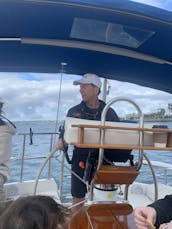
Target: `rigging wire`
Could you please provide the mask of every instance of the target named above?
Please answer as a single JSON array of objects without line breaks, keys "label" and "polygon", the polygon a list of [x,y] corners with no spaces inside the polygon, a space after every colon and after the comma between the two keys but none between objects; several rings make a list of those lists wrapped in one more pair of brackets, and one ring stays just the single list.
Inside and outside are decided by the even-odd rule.
[{"label": "rigging wire", "polygon": [[[64,67],[68,64],[64,62],[61,62],[61,68],[60,79],[59,90],[58,97],[57,108],[56,117],[55,128],[54,132],[56,133],[58,128],[59,120],[59,114],[60,106],[61,98],[62,84],[63,77],[64,71]],[[55,136],[52,142],[53,142],[54,145],[55,143]]]}]

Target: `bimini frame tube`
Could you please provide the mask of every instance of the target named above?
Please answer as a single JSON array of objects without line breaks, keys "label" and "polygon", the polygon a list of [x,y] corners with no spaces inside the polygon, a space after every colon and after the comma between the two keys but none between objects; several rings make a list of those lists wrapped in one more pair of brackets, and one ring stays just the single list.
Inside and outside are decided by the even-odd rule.
[{"label": "bimini frame tube", "polygon": [[[144,115],[143,114],[141,110],[137,104],[133,101],[127,98],[123,97],[116,97],[109,101],[104,108],[101,117],[101,125],[104,126],[106,121],[106,115],[109,108],[112,104],[117,102],[124,101],[128,102],[133,105],[136,109],[138,113],[139,119],[139,128],[143,128]],[[99,170],[100,166],[101,166],[103,161],[104,150],[105,149],[101,148],[99,150],[99,157],[97,170]],[[141,166],[143,158],[143,151],[141,148],[139,151],[139,155],[137,169],[139,170]],[[104,144],[105,134],[105,129],[101,128],[100,131],[100,144]],[[139,145],[142,146],[143,146],[143,131],[139,131]]]}]

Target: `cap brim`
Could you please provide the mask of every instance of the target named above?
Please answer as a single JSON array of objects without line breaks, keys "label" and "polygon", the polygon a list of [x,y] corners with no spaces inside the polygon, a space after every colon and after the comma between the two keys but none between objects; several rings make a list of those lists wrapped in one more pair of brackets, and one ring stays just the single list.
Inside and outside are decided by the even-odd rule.
[{"label": "cap brim", "polygon": [[79,81],[75,81],[74,80],[73,85],[78,85],[82,83]]},{"label": "cap brim", "polygon": [[81,80],[77,80],[73,82],[73,85],[88,84],[91,82],[85,81],[82,79]]}]

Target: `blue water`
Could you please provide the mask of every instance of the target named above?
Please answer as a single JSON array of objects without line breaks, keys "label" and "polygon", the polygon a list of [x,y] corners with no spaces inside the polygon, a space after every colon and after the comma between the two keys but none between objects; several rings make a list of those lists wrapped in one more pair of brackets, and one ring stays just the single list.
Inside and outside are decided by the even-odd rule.
[{"label": "blue water", "polygon": [[[50,136],[46,135],[35,135],[35,133],[54,132],[55,128],[55,124],[50,122],[38,122],[40,123],[32,122],[17,122],[15,124],[17,128],[17,133],[13,138],[13,155],[11,155],[15,158],[21,158],[22,154],[23,138],[24,137],[18,134],[21,133],[29,133],[31,127],[33,132],[33,136],[32,139],[33,143],[31,146],[30,142],[30,138],[28,135],[26,138],[25,153],[25,157],[47,156],[49,154],[50,150]],[[35,172],[39,167],[41,162],[40,160],[34,161],[34,160],[31,162],[27,161],[26,160],[24,165],[25,167],[26,174],[24,174],[24,179],[30,178],[34,178],[35,176]],[[18,178],[19,180],[18,173],[20,173],[19,165],[20,161],[16,166],[16,162],[12,163],[11,174],[11,179],[9,180],[16,181]],[[30,164],[32,170],[30,170]]]},{"label": "blue water", "polygon": [[[146,154],[150,160],[158,161],[159,162],[172,163],[172,151],[155,151],[151,150],[153,151],[145,151]],[[152,181],[152,176],[148,167],[143,165],[141,169],[141,171],[144,171],[143,176],[142,174],[138,177],[138,181],[142,181],[147,183],[151,183]],[[164,170],[157,168],[155,168],[156,175],[158,182],[164,183]],[[172,129],[172,122],[161,122],[155,123],[154,121],[153,126],[154,124],[163,125],[167,125],[169,129]],[[172,171],[170,170],[169,169],[168,174],[167,183],[171,185],[172,185]]]},{"label": "blue water", "polygon": [[[31,146],[29,135],[26,139],[25,156],[26,158],[31,157],[42,156],[46,157],[50,152],[50,136],[44,135],[34,135],[34,133],[38,133],[53,132],[55,131],[55,122],[18,122],[14,124],[16,124],[18,133],[29,133],[30,128],[32,128],[33,134],[33,143]],[[38,171],[44,159],[38,159],[34,160],[24,160],[24,170],[22,178],[24,180],[31,179],[35,179]],[[172,151],[146,151],[147,156],[152,160],[160,161],[164,162],[171,163],[172,155]],[[8,163],[11,170],[11,176],[8,182],[19,181],[20,177],[21,169],[21,162],[16,160]],[[13,158],[21,158],[22,154],[23,137],[17,134],[13,138]],[[51,176],[55,178],[58,184],[59,183],[60,171],[60,165],[54,158],[51,161],[52,171],[51,169],[52,174]],[[147,172],[140,176],[139,176],[138,180],[140,180],[148,183],[152,182],[152,176],[149,169],[147,169]],[[64,184],[65,184],[64,188],[64,192],[69,192],[70,186],[70,179],[65,178]],[[158,179],[162,178],[164,171],[156,168],[156,172]],[[47,177],[48,172],[47,165],[40,178]],[[168,173],[168,183],[172,184],[172,173],[170,170]],[[172,129],[172,122],[166,122],[157,124],[163,124],[168,125],[169,129]],[[56,135],[53,142],[56,142],[57,137]],[[68,170],[65,169],[65,173],[68,174]],[[145,169],[144,165],[141,170]],[[153,123],[156,124],[158,123]]]}]

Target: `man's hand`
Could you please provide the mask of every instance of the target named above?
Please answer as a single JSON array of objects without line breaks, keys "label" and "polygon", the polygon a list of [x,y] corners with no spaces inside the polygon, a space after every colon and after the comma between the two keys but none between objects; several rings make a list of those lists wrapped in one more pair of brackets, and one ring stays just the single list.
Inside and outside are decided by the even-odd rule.
[{"label": "man's hand", "polygon": [[156,212],[154,208],[150,207],[137,207],[136,209],[135,207],[134,214],[134,218],[136,225],[138,229],[146,229],[151,228],[151,229],[155,228],[154,225],[154,224],[156,220]]},{"label": "man's hand", "polygon": [[56,146],[57,150],[63,150],[64,146],[63,142],[61,138],[59,138],[59,139],[55,146]]}]

